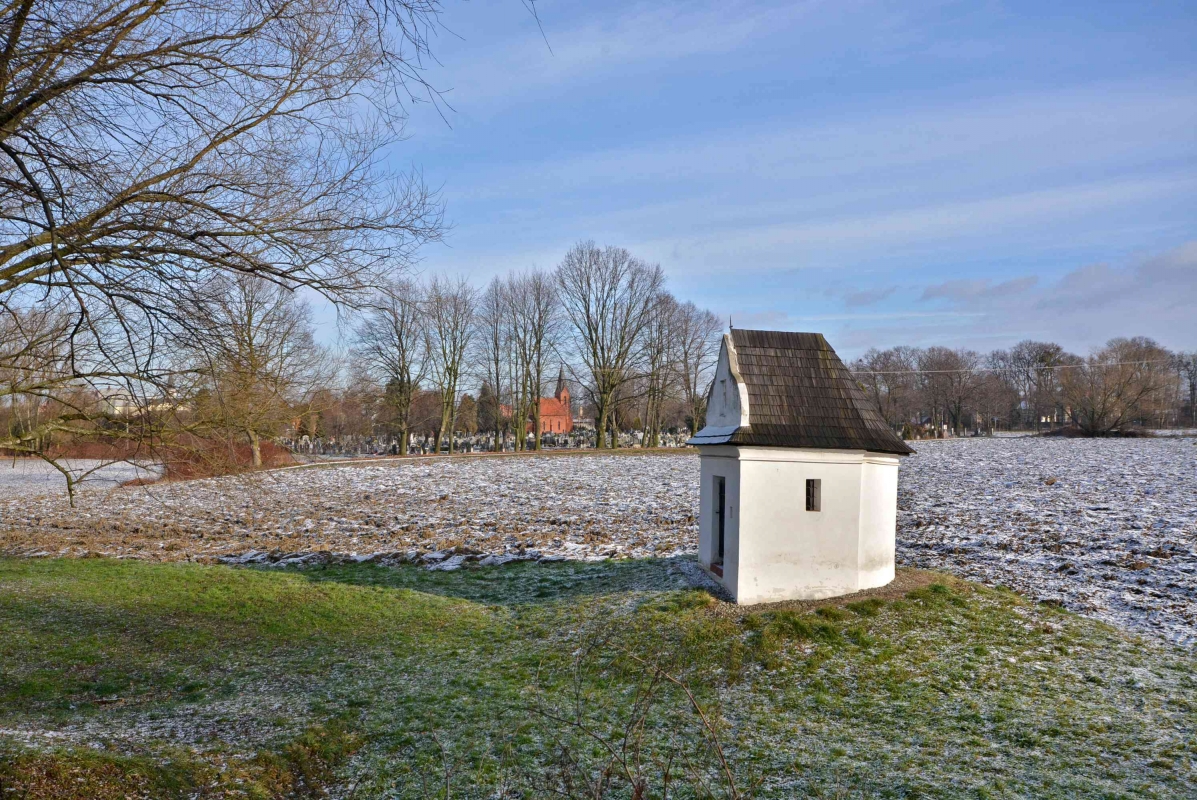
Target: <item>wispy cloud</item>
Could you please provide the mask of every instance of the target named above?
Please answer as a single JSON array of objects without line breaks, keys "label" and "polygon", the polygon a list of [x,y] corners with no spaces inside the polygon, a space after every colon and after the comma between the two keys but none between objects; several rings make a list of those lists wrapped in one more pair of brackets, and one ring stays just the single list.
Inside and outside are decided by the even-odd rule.
[{"label": "wispy cloud", "polygon": [[896,285],[871,289],[866,289],[855,291],[850,291],[842,294],[843,303],[848,307],[857,307],[875,304],[893,295],[897,289]]},{"label": "wispy cloud", "polygon": [[[878,195],[885,182],[899,180],[891,195],[913,183],[936,192],[971,181],[1032,175],[1044,171],[1073,176],[1078,165],[1142,163],[1142,152],[1151,152],[1156,160],[1190,155],[1193,145],[1185,136],[1197,126],[1197,93],[1191,81],[1154,83],[1110,83],[1062,91],[1030,92],[958,99],[948,103],[893,108],[883,103],[872,109],[844,112],[836,119],[781,116],[743,121],[655,140],[633,135],[635,144],[533,160],[522,160],[475,172],[462,199],[483,200],[520,194],[562,193],[575,189],[592,192],[614,187],[677,185],[692,188],[728,179],[735,185],[754,183],[783,190],[787,183],[829,189],[848,181],[853,189],[866,184]],[[712,196],[711,202],[726,201],[726,196]]]},{"label": "wispy cloud", "polygon": [[1062,223],[1144,203],[1192,193],[1197,187],[1197,175],[1104,182],[1009,194],[968,201],[919,206],[897,211],[881,211],[870,214],[847,214],[766,225],[745,224],[725,230],[642,243],[653,252],[685,264],[687,275],[709,275],[751,255],[750,262],[759,269],[788,269],[831,262],[858,264],[873,254],[890,253],[896,248],[938,247],[950,241],[960,247],[961,241],[992,238],[1000,229],[1010,246],[1024,242],[1028,236],[1049,233]]},{"label": "wispy cloud", "polygon": [[952,280],[924,288],[920,300],[946,299],[960,303],[970,303],[985,298],[1026,294],[1038,281],[1037,276],[1025,276],[999,282],[989,278]]},{"label": "wispy cloud", "polygon": [[920,297],[946,302],[949,311],[970,315],[966,325],[891,328],[882,326],[854,330],[846,339],[854,345],[935,344],[965,345],[980,348],[1006,346],[1024,338],[1051,339],[1080,354],[1116,336],[1150,335],[1169,347],[1191,349],[1197,334],[1197,241],[1192,241],[1165,252],[1137,259],[1126,265],[1095,264],[1079,267],[1049,281],[1028,274],[1003,281],[981,280],[948,281],[925,287]]},{"label": "wispy cloud", "polygon": [[520,35],[505,37],[501,44],[484,47],[473,41],[456,65],[449,59],[443,80],[458,102],[473,112],[507,104],[576,82],[592,82],[618,74],[677,65],[693,58],[725,57],[760,39],[783,36],[799,27],[810,37],[821,27],[848,24],[848,18],[873,14],[872,25],[892,27],[895,18],[876,3],[859,0],[835,3],[824,1],[748,3],[740,2],[669,2],[636,4],[622,8],[611,3],[604,7],[604,13],[577,17],[566,4],[540,11],[542,30],[525,23]]},{"label": "wispy cloud", "polygon": [[[1064,225],[1073,241],[1100,240],[1127,226],[1175,224],[1197,185],[1190,131],[1197,128],[1197,90],[1165,81],[1150,86],[1115,84],[1070,91],[998,97],[854,116],[835,121],[768,120],[732,133],[719,131],[600,152],[488,168],[470,173],[468,185],[446,185],[453,212],[470,215],[471,227],[455,231],[451,241],[474,255],[482,242],[493,243],[497,259],[519,250],[525,230],[542,250],[594,235],[637,247],[678,273],[701,276],[750,262],[756,269],[786,269],[813,264],[863,265],[880,253],[889,258],[896,250],[1000,239],[1010,248],[1028,243],[1057,248]],[[1141,210],[1158,206],[1172,210],[1143,217]],[[1143,152],[1153,153],[1154,162],[1142,164]],[[1138,215],[1109,216],[1130,208]]]}]

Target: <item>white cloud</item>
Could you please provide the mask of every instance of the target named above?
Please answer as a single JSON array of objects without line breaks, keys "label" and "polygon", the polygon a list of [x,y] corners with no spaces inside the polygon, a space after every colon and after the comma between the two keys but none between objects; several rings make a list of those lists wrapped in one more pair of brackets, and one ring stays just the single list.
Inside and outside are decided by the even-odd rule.
[{"label": "white cloud", "polygon": [[1001,235],[1005,247],[1012,247],[1034,234],[1049,234],[1065,221],[1084,221],[1092,215],[1190,193],[1197,187],[1197,175],[1105,182],[996,196],[976,200],[917,206],[897,211],[829,216],[799,222],[740,227],[684,237],[674,237],[641,243],[641,248],[686,265],[687,276],[716,274],[732,264],[750,262],[759,270],[790,269],[811,263],[856,265],[897,248],[940,247],[949,242],[959,245],[963,240],[990,240]]},{"label": "white cloud", "polygon": [[[949,105],[856,115],[832,121],[767,120],[756,126],[534,163],[515,163],[463,176],[463,185],[447,184],[451,217],[457,208],[472,221],[452,236],[475,261],[488,262],[493,244],[502,242],[501,259],[528,247],[542,252],[586,236],[633,246],[684,275],[710,275],[751,262],[755,270],[786,269],[813,263],[855,269],[901,249],[945,248],[962,243],[1000,240],[1009,249],[1028,242],[1041,249],[1084,244],[1106,245],[1119,233],[1142,241],[1176,234],[1178,199],[1193,195],[1197,176],[1191,165],[1192,130],[1197,127],[1197,93],[1188,85],[1162,83],[1150,85],[1106,85],[1071,91],[969,100]],[[1173,210],[1145,216],[1138,212],[1156,205]]]},{"label": "white cloud", "polygon": [[1041,280],[1030,274],[999,281],[985,279],[950,281],[926,287],[922,296],[946,302],[948,310],[969,316],[950,325],[856,326],[842,335],[847,347],[861,349],[868,346],[889,347],[897,344],[967,346],[982,350],[1007,346],[1026,338],[1054,341],[1081,355],[1117,336],[1146,335],[1169,347],[1190,350],[1197,338],[1197,241],[1190,241],[1166,252],[1118,266],[1100,264],[1081,266],[1054,280]]}]

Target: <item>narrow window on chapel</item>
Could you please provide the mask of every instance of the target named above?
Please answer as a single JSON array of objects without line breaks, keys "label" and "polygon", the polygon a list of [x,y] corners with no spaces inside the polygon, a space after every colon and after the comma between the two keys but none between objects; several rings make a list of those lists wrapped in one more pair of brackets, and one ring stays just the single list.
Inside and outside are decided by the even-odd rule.
[{"label": "narrow window on chapel", "polygon": [[806,510],[816,512],[821,510],[821,479],[806,479]]}]

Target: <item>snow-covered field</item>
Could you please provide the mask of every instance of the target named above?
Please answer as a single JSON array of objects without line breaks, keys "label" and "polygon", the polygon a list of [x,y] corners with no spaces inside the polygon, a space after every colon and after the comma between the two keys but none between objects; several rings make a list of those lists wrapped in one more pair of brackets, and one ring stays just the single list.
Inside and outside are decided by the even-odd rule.
[{"label": "snow-covered field", "polygon": [[1130,629],[1151,632],[1185,646],[1197,645],[1197,441],[1172,437],[1168,439],[1069,439],[952,440],[920,443],[920,452],[904,463],[900,478],[898,560],[910,565],[942,569],[991,585],[1005,585],[1037,599],[1061,602],[1065,607]]},{"label": "snow-covered field", "polygon": [[402,557],[457,548],[485,554],[527,553],[580,557],[665,555],[692,551],[694,544],[697,458],[693,455],[637,455],[579,455],[511,456],[410,460],[294,468],[243,476],[139,487],[80,497],[72,510],[61,496],[0,500],[0,527],[58,533],[34,536],[40,547],[77,555],[88,550],[108,555],[155,555],[170,559],[261,550],[379,554]]},{"label": "snow-covered field", "polygon": [[[385,562],[414,559],[449,568],[469,559],[645,557],[692,553],[696,548],[697,456],[690,454],[628,454],[410,460],[283,470],[255,475],[81,494],[72,510],[61,495],[0,497],[0,551],[24,554],[99,554],[171,560],[238,556],[253,563],[328,559],[330,553]],[[988,584],[1005,586],[1132,629],[1149,632],[1190,647],[1197,642],[1197,443],[1183,438],[1107,440],[1004,438],[921,442],[901,469],[898,550],[901,563],[944,569]]]},{"label": "snow-covered field", "polygon": [[[52,492],[66,492],[66,480],[59,470],[39,459],[30,458],[0,459],[0,499],[11,498],[20,498]],[[58,462],[78,481],[77,490],[110,489],[132,479],[157,477],[158,472],[152,468],[143,467],[123,462],[113,463],[87,459],[68,459]]]}]

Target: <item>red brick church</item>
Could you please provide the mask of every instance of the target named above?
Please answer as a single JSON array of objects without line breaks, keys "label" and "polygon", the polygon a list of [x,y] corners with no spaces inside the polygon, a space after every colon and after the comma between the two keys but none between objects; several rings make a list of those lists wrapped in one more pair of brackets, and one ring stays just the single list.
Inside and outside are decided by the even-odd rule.
[{"label": "red brick church", "polygon": [[[555,394],[551,397],[543,397],[539,399],[540,423],[540,435],[547,433],[570,433],[573,429],[573,422],[570,395],[562,368],[559,374]],[[527,432],[532,432],[532,422],[530,421],[527,428]]]}]

